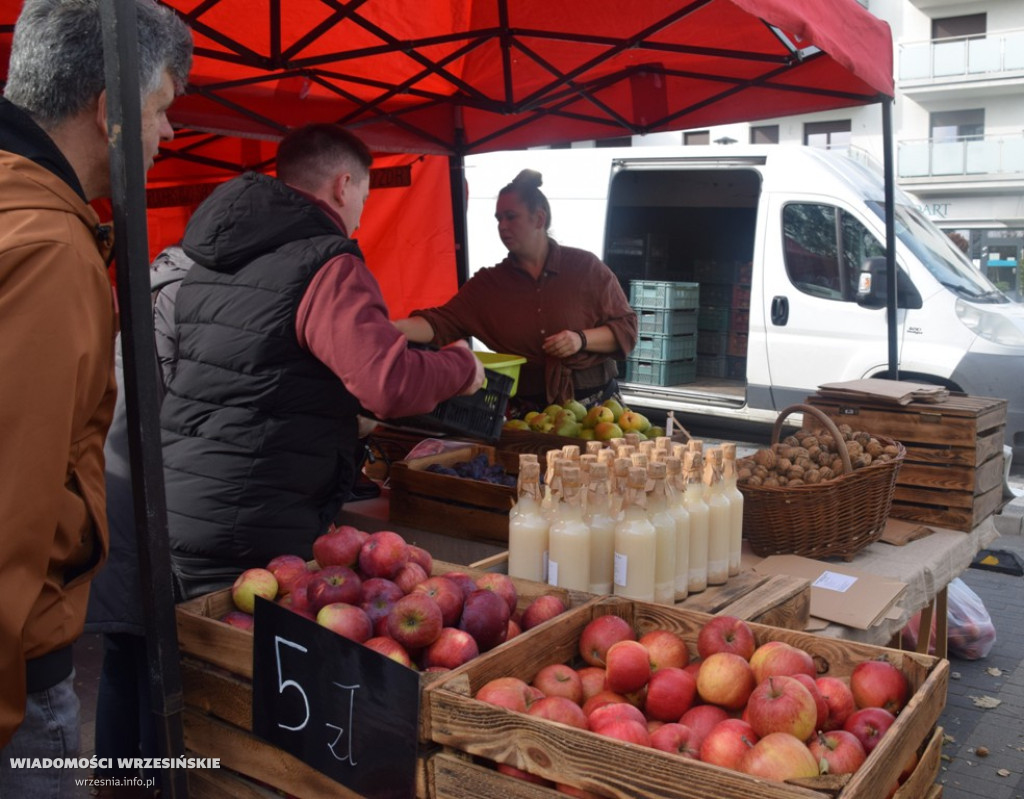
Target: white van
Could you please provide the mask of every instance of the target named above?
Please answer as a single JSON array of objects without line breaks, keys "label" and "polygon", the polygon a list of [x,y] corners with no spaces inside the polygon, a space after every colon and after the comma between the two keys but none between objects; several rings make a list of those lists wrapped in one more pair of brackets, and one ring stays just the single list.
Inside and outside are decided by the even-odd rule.
[{"label": "white van", "polygon": [[[675,413],[685,423],[686,413],[757,424],[773,422],[781,409],[803,400],[822,383],[888,375],[888,340],[883,273],[879,271],[870,294],[857,294],[866,259],[885,257],[884,194],[880,171],[846,155],[797,146],[733,146],[605,148],[494,153],[466,158],[469,193],[469,255],[472,268],[495,264],[505,256],[492,219],[496,194],[522,167],[540,170],[552,209],[551,235],[562,243],[596,252],[617,273],[629,296],[632,281],[651,281],[632,289],[641,318],[641,352],[626,363],[620,382],[627,405]],[[943,234],[897,190],[898,342],[900,378],[943,385],[969,394],[1005,398],[1010,402],[1005,441],[1024,457],[1024,305],[1011,301],[991,284]],[[664,316],[655,315],[642,295],[662,281],[699,283],[696,330],[677,326],[671,333],[693,333],[696,339],[682,352],[679,341],[665,342]],[[875,261],[871,268],[884,270],[884,261]]]}]

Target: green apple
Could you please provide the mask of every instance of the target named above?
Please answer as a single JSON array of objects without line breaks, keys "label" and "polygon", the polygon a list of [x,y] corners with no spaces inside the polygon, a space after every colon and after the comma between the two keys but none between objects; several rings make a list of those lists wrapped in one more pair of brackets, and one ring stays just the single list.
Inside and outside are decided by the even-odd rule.
[{"label": "green apple", "polygon": [[622,438],[624,434],[619,425],[613,422],[600,422],[594,427],[595,437],[598,440],[605,441],[617,438]]},{"label": "green apple", "polygon": [[653,439],[667,435],[664,428],[660,426],[651,426],[645,433],[648,439]]},{"label": "green apple", "polygon": [[561,405],[552,403],[545,408],[543,412],[548,415],[551,419],[555,418],[559,412],[563,410],[563,408]]},{"label": "green apple", "polygon": [[563,405],[568,410],[572,411],[577,421],[582,423],[586,417],[587,413],[587,410],[583,404],[574,399],[572,399]]},{"label": "green apple", "polygon": [[625,410],[619,402],[613,399],[608,399],[601,404],[612,411],[613,417],[613,421],[618,422],[620,417]]}]

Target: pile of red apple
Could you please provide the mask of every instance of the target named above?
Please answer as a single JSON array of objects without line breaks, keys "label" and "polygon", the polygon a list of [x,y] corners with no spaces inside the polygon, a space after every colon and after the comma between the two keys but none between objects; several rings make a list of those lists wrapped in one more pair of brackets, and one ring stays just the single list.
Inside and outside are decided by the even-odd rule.
[{"label": "pile of red apple", "polygon": [[[753,629],[740,618],[717,615],[700,629],[696,643],[698,658],[692,659],[686,641],[673,630],[655,629],[638,636],[627,621],[613,614],[595,618],[582,629],[579,641],[580,662],[543,665],[529,683],[517,677],[497,677],[479,688],[475,699],[583,729],[602,735],[776,781],[855,773],[890,727],[908,699],[911,688],[904,674],[885,659],[857,662],[848,677],[818,676],[814,659],[807,651],[779,640],[757,644]],[[550,781],[501,763],[496,767],[506,774],[551,786]],[[577,787],[555,784],[560,791],[576,796],[598,796]],[[916,754],[906,766],[898,782],[909,776],[917,762]]]},{"label": "pile of red apple", "polygon": [[519,613],[517,584],[506,574],[487,572],[475,577],[458,570],[432,576],[433,558],[427,550],[407,542],[400,534],[391,531],[367,532],[348,525],[334,527],[314,541],[312,564],[295,555],[281,555],[272,559],[265,568],[250,568],[240,575],[231,589],[236,609],[223,616],[223,622],[251,630],[256,595],[271,600],[334,631],[410,667],[436,671],[453,668],[567,609],[556,595],[540,595]]}]

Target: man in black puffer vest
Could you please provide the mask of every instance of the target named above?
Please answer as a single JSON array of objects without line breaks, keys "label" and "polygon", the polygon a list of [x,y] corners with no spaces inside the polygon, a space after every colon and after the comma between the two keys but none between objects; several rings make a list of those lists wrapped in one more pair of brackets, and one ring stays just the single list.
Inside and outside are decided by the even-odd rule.
[{"label": "man in black puffer vest", "polygon": [[390,320],[378,286],[349,232],[356,230],[369,190],[370,153],[363,142],[335,124],[315,124],[293,131],[280,142],[277,160],[278,178],[250,172],[221,186],[198,208],[189,223],[181,246],[195,264],[179,289],[175,319],[180,336],[178,369],[168,388],[161,414],[169,529],[175,569],[185,598],[230,585],[240,572],[286,552],[310,558],[312,541],[332,523],[354,483],[358,449],[357,415],[363,408],[383,419],[425,413],[450,396],[475,393],[483,381],[482,365],[465,345],[434,352],[410,349]]}]

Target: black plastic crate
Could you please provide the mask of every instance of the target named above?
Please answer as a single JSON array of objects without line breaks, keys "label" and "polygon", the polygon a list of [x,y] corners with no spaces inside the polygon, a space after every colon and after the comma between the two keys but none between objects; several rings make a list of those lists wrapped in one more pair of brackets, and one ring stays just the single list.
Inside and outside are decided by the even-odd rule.
[{"label": "black plastic crate", "polygon": [[440,403],[431,414],[414,418],[417,424],[435,427],[443,431],[493,441],[499,440],[505,419],[505,414],[514,382],[513,377],[485,368],[486,386],[470,396],[457,396]]}]

